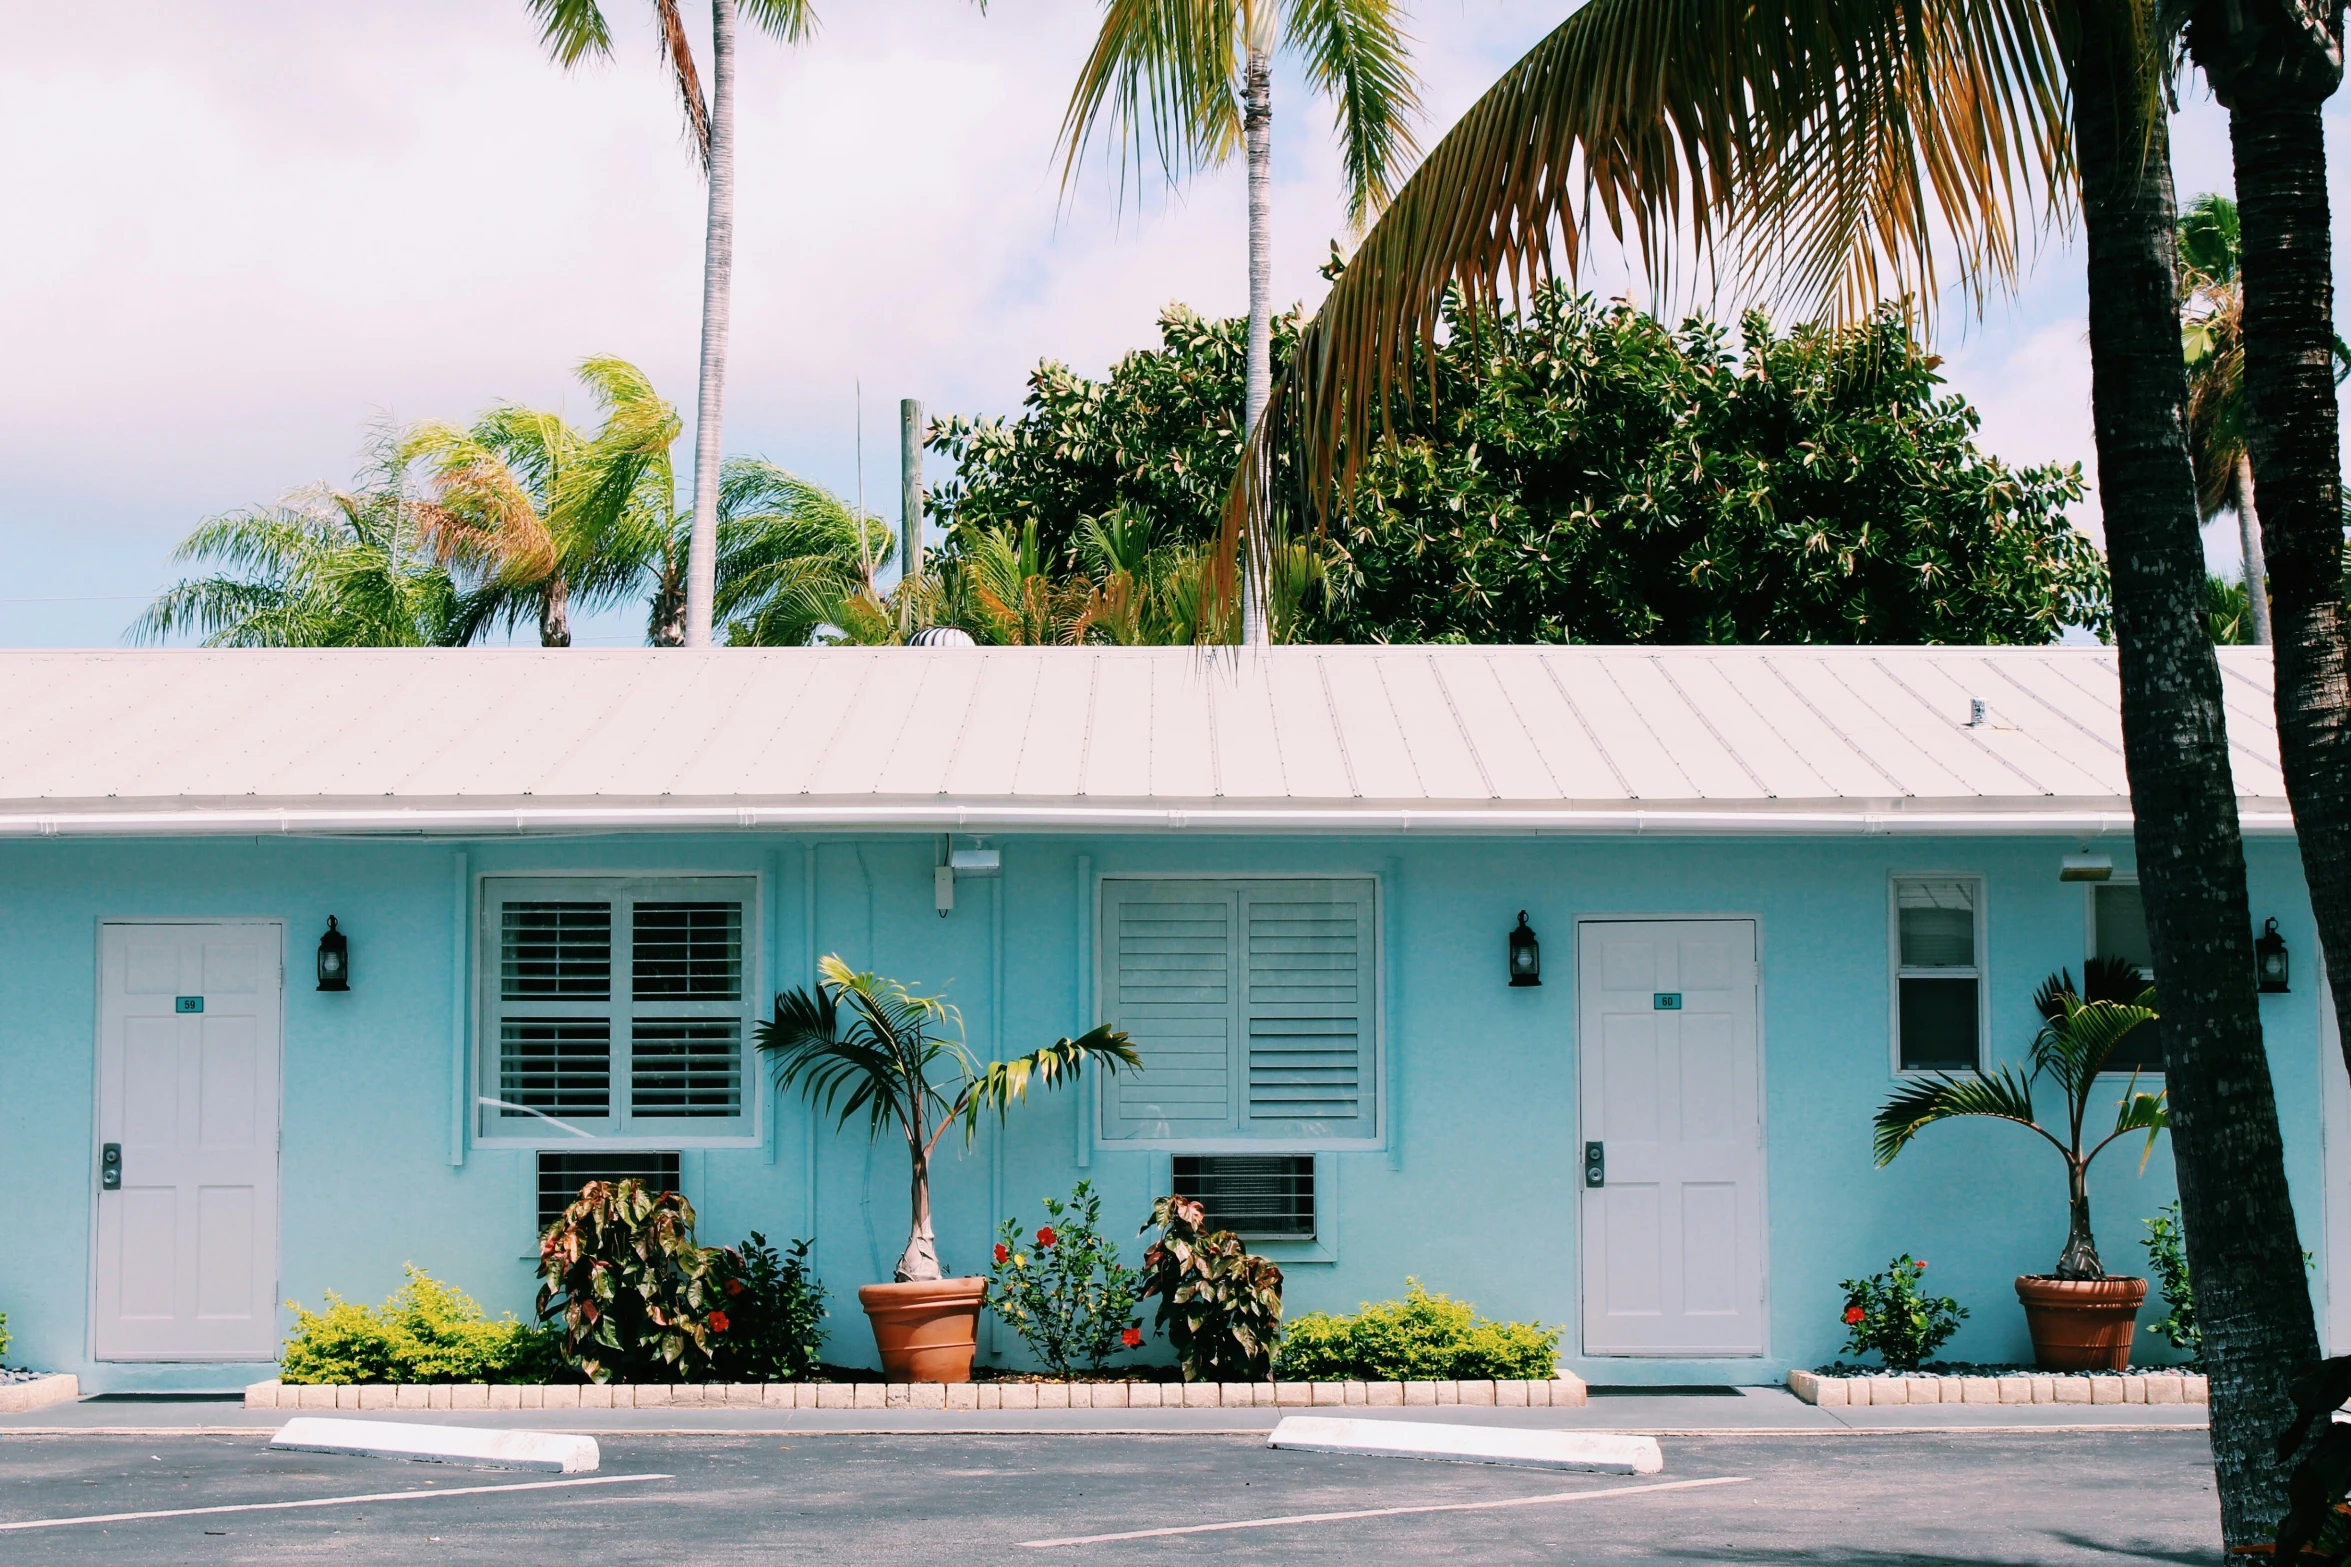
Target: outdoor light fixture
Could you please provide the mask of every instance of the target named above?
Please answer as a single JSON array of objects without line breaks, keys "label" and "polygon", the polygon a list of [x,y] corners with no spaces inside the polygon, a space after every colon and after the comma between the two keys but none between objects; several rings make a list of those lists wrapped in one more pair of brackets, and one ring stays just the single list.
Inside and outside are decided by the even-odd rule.
[{"label": "outdoor light fixture", "polygon": [[2286,943],[2278,933],[2276,918],[2266,920],[2264,930],[2254,943],[2257,962],[2258,992],[2268,994],[2280,994],[2289,992],[2289,957]]},{"label": "outdoor light fixture", "polygon": [[338,931],[336,918],[330,916],[327,930],[320,939],[317,956],[317,990],[324,992],[343,992],[349,989],[349,959],[347,938]]},{"label": "outdoor light fixture", "polygon": [[2064,855],[2061,861],[2060,880],[2064,882],[2106,882],[2112,877],[2113,865],[2111,855],[2084,853]]},{"label": "outdoor light fixture", "polygon": [[1509,933],[1508,950],[1509,985],[1513,987],[1540,987],[1540,952],[1538,939],[1528,924],[1525,910],[1520,910],[1516,927]]}]

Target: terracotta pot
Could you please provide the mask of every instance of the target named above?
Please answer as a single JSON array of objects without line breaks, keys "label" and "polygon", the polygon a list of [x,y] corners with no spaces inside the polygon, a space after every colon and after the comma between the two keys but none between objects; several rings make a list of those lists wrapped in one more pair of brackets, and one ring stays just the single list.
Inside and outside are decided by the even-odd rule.
[{"label": "terracotta pot", "polygon": [[981,1276],[928,1281],[897,1282],[864,1286],[857,1293],[868,1316],[887,1380],[900,1382],[970,1382],[978,1316],[988,1281]]},{"label": "terracotta pot", "polygon": [[2138,1311],[2147,1296],[2147,1279],[2115,1275],[2093,1280],[2068,1280],[2047,1276],[2019,1276],[2014,1285],[2024,1309],[2038,1368],[2053,1371],[2121,1371],[2130,1363]]}]

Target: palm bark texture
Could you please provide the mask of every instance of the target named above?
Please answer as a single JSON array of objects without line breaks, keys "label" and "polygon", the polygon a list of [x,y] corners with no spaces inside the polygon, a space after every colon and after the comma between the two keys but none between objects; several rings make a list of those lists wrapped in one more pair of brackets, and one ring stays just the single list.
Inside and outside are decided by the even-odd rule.
[{"label": "palm bark texture", "polygon": [[[711,91],[706,103],[678,0],[652,0],[665,64],[680,97],[688,134],[706,175],[708,198],[692,513],[685,573],[682,638],[686,646],[710,646],[715,608],[725,371],[730,319],[734,204],[734,50],[737,13],[781,41],[794,43],[812,33],[817,18],[809,0],[712,0]],[[542,43],[564,68],[611,55],[611,31],[597,0],[528,0],[530,12],[540,22]]]},{"label": "palm bark texture", "polygon": [[[1682,265],[1807,306],[1846,312],[1891,293],[1932,304],[1944,267],[1976,293],[2011,281],[2028,224],[2079,205],[2087,243],[2098,478],[2110,546],[2126,760],[2162,1012],[2175,1165],[2213,1374],[2212,1441],[2227,1541],[2256,1539],[2283,1510],[2282,1471],[2270,1446],[2293,1366],[2317,1351],[2255,998],[2242,844],[2209,632],[2194,485],[2187,452],[2167,125],[2154,6],[2136,0],[1590,0],[1515,66],[1432,151],[1349,262],[1277,391],[1225,512],[1228,541],[1294,507],[1320,521],[1338,504],[1395,399],[1414,395],[1405,370],[1436,330],[1450,289],[1490,303],[1561,266],[1575,270],[1598,220],[1635,244],[1662,290]],[[1268,478],[1274,448],[1285,445],[1298,492],[1278,496]]]},{"label": "palm bark texture", "polygon": [[[1257,429],[1271,394],[1272,62],[1283,43],[1303,57],[1310,84],[1336,101],[1351,220],[1358,228],[1387,201],[1403,166],[1417,149],[1407,124],[1419,108],[1395,0],[1109,0],[1102,27],[1073,92],[1062,126],[1066,184],[1096,132],[1108,129],[1119,141],[1122,169],[1141,170],[1152,152],[1169,182],[1244,152],[1247,180],[1248,296],[1245,433]],[[1261,646],[1271,639],[1260,582],[1272,565],[1273,549],[1268,534],[1246,534],[1250,562],[1243,575],[1240,640]]]}]

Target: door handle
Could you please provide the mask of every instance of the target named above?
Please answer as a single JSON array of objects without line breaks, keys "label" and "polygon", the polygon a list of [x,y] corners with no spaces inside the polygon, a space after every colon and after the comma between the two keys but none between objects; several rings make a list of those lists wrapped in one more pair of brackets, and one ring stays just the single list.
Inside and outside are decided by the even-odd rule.
[{"label": "door handle", "polygon": [[1584,1144],[1584,1183],[1587,1188],[1602,1188],[1606,1184],[1605,1173],[1604,1142],[1591,1141]]},{"label": "door handle", "polygon": [[120,1143],[109,1142],[102,1145],[100,1176],[102,1189],[109,1191],[119,1190],[122,1182],[122,1153]]}]

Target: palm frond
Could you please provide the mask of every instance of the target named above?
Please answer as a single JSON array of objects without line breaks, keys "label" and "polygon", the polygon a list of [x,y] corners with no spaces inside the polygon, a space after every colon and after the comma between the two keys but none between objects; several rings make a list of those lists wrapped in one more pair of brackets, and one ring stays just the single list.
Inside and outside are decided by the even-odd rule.
[{"label": "palm frond", "polygon": [[607,59],[611,53],[611,36],[608,24],[595,0],[528,0],[530,13],[541,23],[541,43],[558,64],[568,69],[587,59]]},{"label": "palm frond", "polygon": [[1408,125],[1420,107],[1408,58],[1408,45],[1394,0],[1290,0],[1285,17],[1287,42],[1304,56],[1308,82],[1336,101],[1343,162],[1349,196],[1348,221],[1357,232],[1390,200],[1402,171],[1419,149]]},{"label": "palm frond", "polygon": [[1096,1061],[1113,1074],[1123,1066],[1140,1070],[1142,1060],[1126,1034],[1106,1024],[1075,1039],[1065,1037],[1048,1046],[1011,1061],[991,1063],[973,1077],[950,1119],[963,1122],[967,1146],[975,1135],[981,1113],[992,1109],[1002,1122],[1012,1105],[1024,1100],[1032,1079],[1046,1090],[1078,1077],[1087,1060]]},{"label": "palm frond", "polygon": [[738,14],[762,31],[784,43],[796,43],[813,36],[819,26],[812,0],[738,0]]},{"label": "palm frond", "polygon": [[1972,295],[2013,281],[2027,227],[2065,212],[2072,176],[2062,75],[2046,7],[2037,0],[1781,0],[1590,0],[1512,67],[1434,147],[1365,238],[1302,339],[1230,492],[1222,556],[1237,560],[1243,532],[1263,538],[1275,507],[1269,453],[1286,446],[1316,524],[1325,521],[1409,385],[1413,353],[1434,341],[1452,290],[1473,314],[1558,271],[1578,274],[1595,242],[1595,221],[1635,250],[1661,298],[1684,263],[1795,308],[1851,316],[1885,296],[1933,306],[1946,254]]},{"label": "palm frond", "polygon": [[1905,1087],[1876,1112],[1873,1146],[1876,1164],[1882,1167],[1890,1163],[1923,1127],[1960,1116],[1985,1116],[2015,1121],[2047,1136],[2035,1120],[2029,1081],[2005,1065],[1992,1073],[1964,1077],[1940,1074]]},{"label": "palm frond", "polygon": [[2086,1001],[2067,990],[2057,996],[2058,1015],[2045,1021],[2032,1043],[2032,1062],[2036,1073],[2047,1072],[2072,1101],[2084,1101],[2120,1041],[2132,1031],[2157,1017],[2153,1007],[2112,1001]]},{"label": "palm frond", "polygon": [[1240,7],[1232,0],[1106,0],[1103,24],[1076,83],[1059,134],[1065,190],[1095,134],[1107,119],[1116,132],[1120,167],[1140,172],[1154,153],[1163,176],[1172,182],[1195,170],[1220,164],[1241,145],[1242,123],[1237,87],[1240,70]]},{"label": "palm frond", "polygon": [[654,0],[664,60],[679,94],[686,123],[687,134],[706,173],[709,167],[711,153],[709,112],[677,0]]}]

